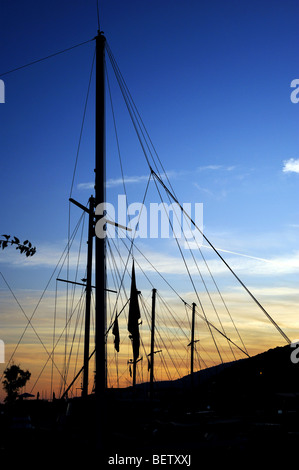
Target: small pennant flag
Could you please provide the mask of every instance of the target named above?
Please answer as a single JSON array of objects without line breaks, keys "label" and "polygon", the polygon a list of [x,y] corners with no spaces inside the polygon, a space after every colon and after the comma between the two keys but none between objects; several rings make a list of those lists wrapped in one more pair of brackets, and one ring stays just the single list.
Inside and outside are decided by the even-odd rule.
[{"label": "small pennant flag", "polygon": [[114,325],[112,331],[113,334],[115,338],[114,339],[114,343],[116,351],[119,352],[119,348],[120,340],[119,331],[118,318],[117,313],[116,311],[116,316],[114,321]]}]

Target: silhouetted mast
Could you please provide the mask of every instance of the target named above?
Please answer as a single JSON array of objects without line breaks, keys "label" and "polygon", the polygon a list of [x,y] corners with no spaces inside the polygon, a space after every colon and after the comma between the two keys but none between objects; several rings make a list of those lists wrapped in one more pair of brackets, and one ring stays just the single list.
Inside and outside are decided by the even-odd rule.
[{"label": "silhouetted mast", "polygon": [[64,392],[61,398],[64,398],[68,393],[79,376],[83,372],[82,397],[87,397],[88,392],[89,361],[91,357],[89,353],[90,345],[90,324],[91,302],[91,294],[93,286],[92,285],[92,264],[93,248],[94,226],[94,202],[95,200],[92,195],[89,200],[89,209],[72,198],[68,200],[74,204],[89,215],[88,238],[87,263],[87,275],[86,279],[82,279],[83,283],[67,280],[57,278],[57,281],[60,281],[76,285],[86,286],[85,316],[85,326],[84,349],[84,361],[83,366]]},{"label": "silhouetted mast", "polygon": [[92,196],[89,200],[89,215],[88,238],[87,267],[86,284],[86,297],[85,320],[85,330],[84,353],[83,377],[82,396],[86,397],[88,394],[89,364],[90,335],[90,310],[91,302],[92,280],[92,264],[93,246],[94,224],[94,199]]},{"label": "silhouetted mast", "polygon": [[[95,286],[96,286],[95,299],[96,310],[95,317],[95,332],[96,366],[95,391],[97,398],[102,399],[106,385],[106,346],[105,342],[106,322],[106,296],[105,291],[106,287],[105,244],[105,238],[96,236],[95,249]],[[96,104],[95,117],[96,121],[95,138],[95,207],[105,202],[105,75],[104,71],[105,43],[105,38],[100,31],[96,39]],[[104,214],[96,217],[97,222]]]},{"label": "silhouetted mast", "polygon": [[153,393],[154,373],[154,357],[155,351],[154,353],[155,341],[155,314],[156,294],[156,289],[152,289],[152,314],[151,335],[151,342],[150,363],[150,397],[153,398]]},{"label": "silhouetted mast", "polygon": [[192,305],[192,318],[191,337],[191,378],[193,382],[194,364],[194,343],[195,325],[195,308],[196,304],[194,302]]},{"label": "silhouetted mast", "polygon": [[191,387],[193,390],[194,386],[194,346],[197,341],[194,339],[195,335],[195,309],[196,305],[194,302],[192,305],[192,313],[191,332],[191,342],[187,345],[191,347],[190,362],[190,367],[191,383]]},{"label": "silhouetted mast", "polygon": [[[105,246],[105,238],[97,236],[95,238],[95,348],[95,387],[96,409],[96,425],[97,447],[99,453],[103,452],[105,447],[106,407],[105,399],[106,379],[106,341],[105,337],[106,327],[106,269]],[[96,40],[96,98],[95,121],[95,211],[97,213],[97,207],[105,202],[105,94],[105,38],[99,30]],[[102,215],[96,215],[96,223],[105,215],[102,211]]]},{"label": "silhouetted mast", "polygon": [[[96,92],[95,115],[95,198],[91,197],[89,201],[89,210],[71,198],[70,201],[74,203],[79,207],[89,213],[88,257],[87,269],[86,298],[85,344],[84,349],[83,384],[82,395],[87,397],[88,389],[88,362],[90,358],[89,349],[90,321],[90,305],[92,270],[92,241],[94,234],[94,226],[105,214],[103,209],[97,216],[97,207],[100,206],[104,209],[103,205],[106,201],[105,194],[105,72],[104,68],[105,60],[105,38],[100,30],[96,39]],[[106,269],[105,238],[103,233],[100,237],[98,232],[95,241],[95,351],[96,359],[95,392],[98,403],[102,402],[106,385],[106,343],[105,339],[106,327]],[[97,418],[103,422],[103,416]],[[101,412],[105,409],[103,405]]]}]

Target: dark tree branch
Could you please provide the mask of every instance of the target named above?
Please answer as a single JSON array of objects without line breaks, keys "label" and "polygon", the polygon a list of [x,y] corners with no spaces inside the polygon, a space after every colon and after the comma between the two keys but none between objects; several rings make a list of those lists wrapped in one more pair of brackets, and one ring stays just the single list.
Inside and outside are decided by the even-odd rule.
[{"label": "dark tree branch", "polygon": [[19,239],[15,235],[12,239],[10,235],[7,235],[3,234],[4,239],[0,239],[0,248],[4,249],[9,245],[16,245],[16,250],[18,250],[26,255],[26,257],[33,256],[36,252],[36,247],[33,247],[31,243],[27,240],[25,240],[22,244]]}]

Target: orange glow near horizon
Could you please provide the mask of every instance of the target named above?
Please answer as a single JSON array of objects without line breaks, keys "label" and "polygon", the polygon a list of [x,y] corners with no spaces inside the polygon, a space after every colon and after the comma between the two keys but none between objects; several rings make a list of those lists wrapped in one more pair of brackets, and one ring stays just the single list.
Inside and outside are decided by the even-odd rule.
[{"label": "orange glow near horizon", "polygon": [[[48,323],[45,319],[43,326],[36,330],[46,338],[43,346],[32,330],[27,332],[15,351],[17,345],[12,340],[16,333],[22,329],[16,325],[11,329],[6,331],[11,343],[6,344],[5,358],[6,362],[13,356],[13,362],[20,365],[23,369],[31,371],[31,378],[26,387],[26,391],[45,399],[51,399],[53,391],[58,398],[64,389],[63,385],[65,365],[67,364],[68,370],[66,384],[69,385],[75,374],[83,366],[83,339],[72,341],[74,332],[68,331],[69,341],[66,354],[63,334],[55,350],[53,365],[48,353],[52,351],[53,344],[52,331]],[[166,315],[161,303],[157,302],[157,319],[156,350],[163,350],[155,355],[155,381],[174,380],[190,373],[190,349],[187,345],[190,341],[190,312],[186,314],[186,310],[182,308],[178,309],[175,303],[173,307],[178,311],[177,323]],[[196,326],[195,339],[200,341],[196,343],[194,371],[219,364],[221,360],[218,352],[215,347],[214,340],[216,340],[223,362],[227,362],[246,357],[239,349],[233,346],[221,335],[215,331],[213,339],[207,326],[201,317],[196,316]],[[244,340],[248,353],[252,356],[273,347],[285,345],[284,341],[270,323],[257,313],[253,315],[250,307],[245,307],[238,325],[239,333]],[[126,312],[123,316],[119,318],[120,338],[120,353],[116,352],[114,346],[114,338],[110,330],[107,343],[107,387],[129,387],[133,383],[130,375],[128,362],[132,357],[132,351],[131,342],[128,336],[126,320]],[[149,381],[149,376],[147,356],[150,351],[150,332],[147,322],[145,310],[141,308],[141,313],[143,322],[140,326],[141,343],[140,348],[140,355],[142,359],[137,366],[137,383]],[[222,325],[231,340],[243,347],[226,318]],[[69,393],[69,397],[81,395],[82,373]],[[94,376],[95,362],[93,357],[90,362],[89,373],[89,393],[92,393]],[[288,331],[292,339],[296,337],[295,323],[293,323],[293,334]],[[0,401],[4,400],[5,395],[1,383]],[[5,364],[0,364],[0,375],[4,372],[7,362]],[[246,314],[249,310],[251,314],[251,322],[246,321]],[[94,344],[91,343],[89,352],[93,352]],[[56,342],[61,333],[56,330]]]}]

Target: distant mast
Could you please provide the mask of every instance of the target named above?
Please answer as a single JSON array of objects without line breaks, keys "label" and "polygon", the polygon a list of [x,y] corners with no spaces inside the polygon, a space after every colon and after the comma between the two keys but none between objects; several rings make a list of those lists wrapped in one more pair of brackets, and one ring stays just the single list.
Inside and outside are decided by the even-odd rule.
[{"label": "distant mast", "polygon": [[191,336],[191,344],[190,342],[191,350],[191,356],[190,361],[191,359],[191,368],[190,366],[191,372],[190,370],[191,376],[191,381],[192,391],[194,388],[194,346],[195,342],[194,338],[195,334],[195,309],[196,305],[194,302],[192,305],[192,317]]},{"label": "distant mast", "polygon": [[153,399],[154,393],[154,361],[155,349],[154,351],[155,345],[155,319],[156,297],[156,289],[152,289],[152,313],[151,334],[151,342],[150,363],[150,398]]}]

